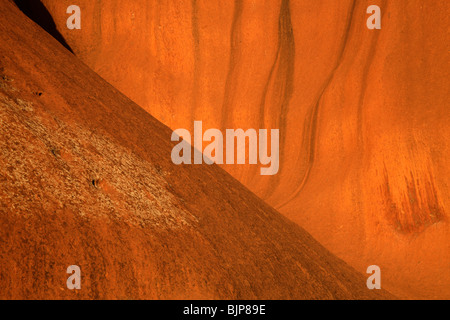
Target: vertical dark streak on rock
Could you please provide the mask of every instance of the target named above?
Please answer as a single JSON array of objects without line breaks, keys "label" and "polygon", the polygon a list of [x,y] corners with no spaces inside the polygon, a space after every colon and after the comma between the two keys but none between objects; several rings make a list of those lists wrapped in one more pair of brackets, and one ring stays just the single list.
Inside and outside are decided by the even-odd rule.
[{"label": "vertical dark streak on rock", "polygon": [[[94,2],[93,13],[93,26],[94,26],[92,34],[95,40],[93,43],[96,43],[91,45],[92,58],[95,62],[96,65],[99,60],[100,60],[102,44],[102,27],[101,10],[102,6],[101,1],[103,0],[97,0]],[[83,27],[83,19],[82,21],[82,29]],[[83,10],[82,7],[81,10]]]},{"label": "vertical dark streak on rock", "polygon": [[401,234],[417,234],[422,232],[426,229],[435,224],[446,220],[445,215],[445,211],[440,203],[433,176],[429,168],[426,175],[418,175],[410,171],[408,176],[404,176],[403,193],[401,198],[396,199],[391,189],[392,189],[386,164],[384,164],[384,172],[383,170],[384,181],[380,189],[383,198],[386,218],[392,228],[397,232]]},{"label": "vertical dark streak on rock", "polygon": [[[117,8],[117,1],[113,1],[113,7],[114,8],[108,7],[112,9],[112,13],[113,17],[121,16],[120,15],[121,11],[118,11]],[[112,19],[113,21],[113,34],[117,34],[117,25],[116,20],[118,19]]]},{"label": "vertical dark streak on rock", "polygon": [[346,49],[353,20],[353,15],[356,4],[356,0],[354,0],[350,8],[347,18],[348,22],[343,35],[343,39],[336,62],[335,66],[332,70],[324,83],[314,106],[308,113],[306,120],[310,119],[310,123],[305,123],[306,130],[308,136],[304,140],[309,144],[304,148],[308,153],[308,163],[302,180],[300,184],[291,196],[290,196],[281,204],[276,207],[279,210],[299,194],[309,177],[315,158],[316,136],[318,115],[320,106],[323,96],[331,82],[337,70],[341,64]]},{"label": "vertical dark streak on rock", "polygon": [[242,11],[242,0],[236,0],[235,3],[233,18],[231,29],[230,40],[230,55],[229,66],[226,80],[224,96],[222,108],[222,115],[221,119],[222,123],[222,130],[225,129],[228,122],[229,116],[229,108],[233,101],[230,97],[231,93],[232,95],[234,77],[236,66],[236,61],[239,54],[240,32],[239,28]]},{"label": "vertical dark streak on rock", "polygon": [[[287,116],[289,108],[289,103],[293,93],[293,84],[295,60],[295,43],[291,19],[290,6],[290,0],[283,0],[281,4],[279,26],[280,52],[280,63],[277,76],[277,82],[280,81],[282,88],[282,99],[279,116],[278,125],[280,132],[280,147],[281,145],[279,159],[283,159],[284,157],[287,121]],[[283,170],[283,166],[279,166],[279,171],[275,180],[279,180],[280,175]]]},{"label": "vertical dark streak on rock", "polygon": [[[279,144],[280,148],[279,153],[279,159],[280,163],[284,159],[287,121],[287,116],[290,102],[293,92],[293,84],[295,61],[295,42],[291,18],[290,5],[290,0],[283,0],[280,9],[278,29],[278,46],[275,60],[271,68],[269,76],[264,89],[260,109],[260,127],[265,128],[265,104],[266,97],[272,78],[275,73],[274,86],[274,91],[276,98],[269,106],[273,105],[275,107],[279,106],[278,114],[278,118],[274,124],[270,125],[279,130],[280,138]],[[283,166],[280,164],[278,173],[273,179],[273,183],[277,185],[280,179],[281,173],[283,170]],[[269,190],[265,190],[264,196],[268,194]]]},{"label": "vertical dark streak on rock", "polygon": [[278,39],[278,45],[276,55],[273,63],[271,67],[267,81],[264,88],[260,105],[260,113],[259,111],[260,119],[259,117],[260,128],[264,128],[265,126],[265,107],[266,103],[265,102],[270,83],[274,73],[279,60],[280,50],[281,46],[280,43],[280,39]]},{"label": "vertical dark streak on rock", "polygon": [[191,0],[192,10],[192,18],[191,16],[192,24],[193,51],[194,58],[193,77],[193,86],[192,99],[191,112],[190,112],[192,123],[196,120],[195,115],[197,110],[198,104],[197,98],[198,92],[199,81],[200,53],[199,44],[200,40],[198,26],[198,9],[197,0]]},{"label": "vertical dark streak on rock", "polygon": [[[367,89],[367,79],[369,72],[371,66],[373,61],[376,50],[376,48],[381,31],[382,30],[373,30],[375,34],[372,39],[366,63],[363,70],[361,84],[361,88],[357,108],[357,139],[358,149],[363,151],[364,144],[363,141],[362,118],[362,108],[365,96]],[[381,21],[386,11],[387,3],[388,2],[384,1],[382,7],[383,7]]]},{"label": "vertical dark streak on rock", "polygon": [[160,14],[162,11],[160,2],[156,2],[153,10],[153,14],[152,19],[154,16],[154,21],[153,30],[155,37],[154,42],[155,40],[155,47],[156,53],[154,54],[158,57],[157,59],[159,62],[160,48],[161,35],[160,33],[159,26],[161,22],[161,14]]},{"label": "vertical dark streak on rock", "polygon": [[[362,123],[362,106],[364,101],[365,95],[367,88],[367,79],[368,75],[375,53],[376,49],[376,45],[380,34],[380,30],[371,30],[376,33],[371,40],[371,42],[368,54],[366,58],[366,62],[363,68],[361,80],[361,87],[357,106],[356,115],[356,143],[357,149],[360,153],[362,157],[359,159],[363,159],[365,153],[364,150],[363,136]],[[358,215],[359,226],[358,230],[359,230],[365,234],[366,226],[365,227],[366,222],[362,215]],[[363,194],[360,193],[356,195],[357,199],[357,204],[360,210],[363,210]],[[356,183],[358,190],[363,190],[361,181],[357,178]],[[384,1],[382,8],[383,8],[382,13],[384,13],[386,9],[385,5],[386,3]]]},{"label": "vertical dark streak on rock", "polygon": [[97,7],[93,10],[96,12],[98,12],[98,15],[96,20],[98,24],[98,34],[99,36],[98,39],[100,45],[102,40],[103,39],[102,34],[102,21],[101,16],[102,16],[101,12],[102,4],[101,5],[102,0],[98,0],[97,3]]},{"label": "vertical dark streak on rock", "polygon": [[[259,128],[264,128],[268,127],[265,123],[265,113],[267,93],[268,92],[271,81],[272,78],[278,64],[280,53],[281,46],[281,42],[279,38],[278,41],[277,50],[274,61],[271,67],[262,95],[262,97],[259,110]],[[269,190],[265,189],[267,190],[261,191],[261,197],[264,197],[269,194]],[[258,168],[254,168],[254,171],[257,176],[257,170],[261,170]],[[278,182],[278,178],[277,180],[274,185]],[[270,117],[269,120],[270,122]]]}]

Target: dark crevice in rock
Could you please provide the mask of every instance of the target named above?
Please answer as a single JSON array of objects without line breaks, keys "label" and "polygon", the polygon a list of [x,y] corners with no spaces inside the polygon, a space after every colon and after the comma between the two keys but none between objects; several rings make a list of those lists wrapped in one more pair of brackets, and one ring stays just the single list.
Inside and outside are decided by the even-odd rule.
[{"label": "dark crevice in rock", "polygon": [[13,0],[17,6],[23,13],[40,26],[48,33],[63,45],[68,50],[73,53],[73,51],[59,31],[58,31],[55,23],[53,18],[45,6],[38,0]]}]

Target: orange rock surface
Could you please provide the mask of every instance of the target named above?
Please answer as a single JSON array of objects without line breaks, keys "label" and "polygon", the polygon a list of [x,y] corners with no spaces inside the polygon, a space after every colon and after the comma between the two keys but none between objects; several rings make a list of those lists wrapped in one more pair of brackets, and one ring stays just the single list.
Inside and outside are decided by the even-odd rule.
[{"label": "orange rock surface", "polygon": [[[266,204],[218,166],[176,166],[171,162],[170,153],[174,143],[170,142],[171,131],[101,78],[25,16],[9,1],[2,1],[0,7],[0,191],[0,299],[121,299],[135,298],[158,299],[234,298],[361,299],[392,298],[385,290],[367,290],[365,277],[327,251],[305,231]],[[66,268],[71,265],[80,265],[82,280],[81,290],[66,289]]]},{"label": "orange rock surface", "polygon": [[[256,165],[223,166],[228,172],[282,213],[306,229],[327,248],[363,273],[370,264],[378,264],[383,271],[384,286],[401,296],[415,298],[450,298],[450,277],[449,176],[449,85],[450,37],[448,32],[450,5],[449,1],[389,0],[295,1],[284,0],[238,1],[139,1],[117,0],[108,2],[81,0],[77,2],[82,11],[82,30],[68,30],[65,25],[68,16],[64,11],[73,1],[43,0],[57,27],[76,55],[100,75],[158,119],[173,129],[186,128],[192,130],[193,120],[202,120],[205,128],[280,128],[280,172],[273,177],[260,176]],[[382,30],[370,30],[366,27],[367,7],[374,4],[380,6],[382,14]]]}]

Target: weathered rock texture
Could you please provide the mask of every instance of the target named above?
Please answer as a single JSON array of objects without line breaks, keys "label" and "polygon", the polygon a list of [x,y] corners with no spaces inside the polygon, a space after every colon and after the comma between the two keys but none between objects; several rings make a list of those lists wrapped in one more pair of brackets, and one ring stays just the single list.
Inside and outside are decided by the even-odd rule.
[{"label": "weathered rock texture", "polygon": [[[368,290],[363,276],[327,251],[306,232],[263,202],[218,166],[177,166],[171,163],[171,131],[101,78],[24,15],[9,1],[1,1],[0,9],[0,226],[0,299],[151,298],[162,299],[231,298],[248,299],[252,298],[371,299],[392,297],[384,291]],[[80,265],[82,274],[82,289],[71,291],[66,288],[66,268],[70,265]]]},{"label": "weathered rock texture", "polygon": [[[76,55],[117,88],[170,128],[192,128],[193,120],[202,120],[205,128],[279,128],[281,136],[281,162],[279,175],[262,178],[256,166],[227,166],[226,170],[285,215],[302,226],[331,251],[361,271],[372,263],[382,267],[384,285],[404,297],[429,298],[450,298],[449,171],[449,83],[450,39],[448,30],[450,1],[399,0],[395,1],[305,0],[214,1],[206,0],[178,1],[104,1],[78,0],[82,13],[82,30],[67,30],[66,25],[68,0],[42,0],[54,19],[57,27]],[[366,8],[374,3],[382,9],[382,30],[368,30]]]}]

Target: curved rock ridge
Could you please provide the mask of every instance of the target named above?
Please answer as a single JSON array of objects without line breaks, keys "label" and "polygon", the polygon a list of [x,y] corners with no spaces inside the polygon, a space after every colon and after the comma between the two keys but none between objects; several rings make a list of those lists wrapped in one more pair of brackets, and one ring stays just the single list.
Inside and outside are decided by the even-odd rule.
[{"label": "curved rock ridge", "polygon": [[[384,290],[367,290],[365,277],[327,251],[305,231],[266,204],[218,166],[176,166],[169,160],[173,144],[170,140],[171,131],[105,81],[21,13],[10,1],[0,3],[0,171],[0,299],[240,299],[385,299],[393,297]],[[77,264],[81,269],[81,290],[66,289],[67,267]]]},{"label": "curved rock ridge", "polygon": [[[450,298],[450,269],[449,184],[449,82],[450,40],[448,30],[450,5],[448,1],[388,0],[296,1],[283,0],[247,1],[212,1],[206,0],[180,1],[77,1],[82,11],[82,30],[67,30],[66,25],[68,0],[42,0],[54,19],[57,27],[77,56],[113,85],[170,128],[192,128],[193,120],[202,120],[205,128],[280,128],[280,172],[274,176],[260,176],[256,166],[244,165],[223,166],[227,171],[271,205],[306,229],[327,248],[363,273],[369,261],[382,267],[384,279],[391,290],[399,295],[416,298]],[[382,15],[382,30],[369,30],[366,26],[368,5],[379,5]]]}]

